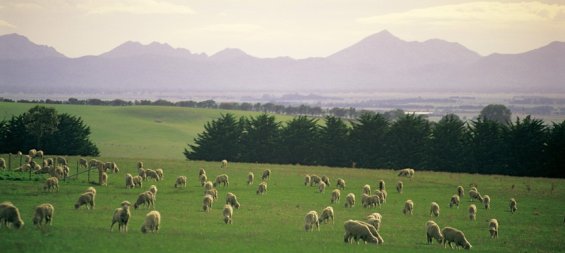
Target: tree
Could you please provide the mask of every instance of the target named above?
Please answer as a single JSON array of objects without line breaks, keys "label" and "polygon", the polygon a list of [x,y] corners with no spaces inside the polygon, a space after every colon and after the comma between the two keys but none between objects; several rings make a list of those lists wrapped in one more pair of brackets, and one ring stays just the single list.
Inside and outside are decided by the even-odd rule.
[{"label": "tree", "polygon": [[340,118],[332,116],[325,116],[325,126],[322,126],[320,130],[320,163],[329,166],[338,166],[343,167],[351,165],[351,162],[349,148],[349,129],[345,123]]},{"label": "tree", "polygon": [[28,112],[24,114],[25,125],[25,129],[34,140],[35,142],[35,148],[42,149],[44,148],[42,144],[43,144],[45,136],[53,134],[57,129],[59,123],[56,110],[53,108],[49,108],[42,106],[36,106],[31,108]]},{"label": "tree", "polygon": [[276,121],[274,116],[266,114],[262,114],[256,117],[251,117],[247,122],[243,132],[242,141],[241,160],[247,162],[259,162],[263,163],[272,162],[276,160],[278,148],[276,146],[280,136],[280,123]]},{"label": "tree", "polygon": [[352,122],[352,127],[350,137],[350,142],[352,146],[351,150],[352,154],[351,156],[358,166],[363,167],[371,167],[375,168],[380,167],[385,167],[387,162],[386,153],[386,135],[389,129],[389,122],[382,114],[378,113],[364,112],[358,117],[356,121]]},{"label": "tree", "polygon": [[496,122],[503,125],[508,125],[511,121],[511,111],[506,106],[498,104],[489,104],[480,111],[479,118],[480,118],[484,120],[488,120]]},{"label": "tree", "polygon": [[472,159],[470,163],[473,168],[473,172],[489,174],[503,172],[507,173],[506,166],[507,149],[504,140],[504,136],[505,126],[497,122],[479,117],[476,121],[472,121],[472,125],[468,132],[467,143]]},{"label": "tree", "polygon": [[447,114],[438,123],[433,126],[430,150],[431,153],[430,158],[430,168],[445,171],[462,171],[464,168],[466,157],[465,141],[466,131],[465,124],[456,114]]},{"label": "tree", "polygon": [[559,177],[564,178],[565,176],[565,120],[560,123],[553,123],[548,135],[549,136],[547,142],[546,153],[545,155],[547,163],[546,169],[542,170],[546,176],[555,177]]},{"label": "tree", "polygon": [[194,140],[194,144],[189,144],[189,149],[185,149],[183,153],[187,159],[195,160],[219,161],[224,159],[237,161],[239,157],[240,146],[240,138],[242,134],[242,130],[241,121],[236,120],[235,116],[230,113],[222,114],[218,119],[207,122],[204,126],[204,132],[198,134]]},{"label": "tree", "polygon": [[397,119],[391,126],[387,138],[389,146],[388,147],[388,156],[390,160],[390,166],[393,168],[403,168],[407,167],[418,168],[422,168],[426,166],[431,132],[429,122],[421,115],[407,114]]},{"label": "tree", "polygon": [[99,156],[99,151],[95,144],[91,142],[88,138],[91,132],[89,127],[85,125],[81,118],[67,114],[60,114],[58,117],[59,125],[57,130],[53,134],[46,138],[45,149],[54,154],[76,155],[89,156]]},{"label": "tree", "polygon": [[313,164],[317,164],[317,158],[319,129],[316,119],[305,117],[307,116],[297,116],[290,121],[282,128],[281,135],[280,149],[282,150],[279,163],[304,164],[308,165]]},{"label": "tree", "polygon": [[547,129],[542,120],[536,119],[532,119],[529,115],[521,121],[518,117],[515,123],[511,123],[508,127],[505,137],[505,142],[508,149],[508,167],[510,174],[521,176],[530,176],[538,174],[537,171],[544,169],[545,151],[545,147],[547,140]]}]

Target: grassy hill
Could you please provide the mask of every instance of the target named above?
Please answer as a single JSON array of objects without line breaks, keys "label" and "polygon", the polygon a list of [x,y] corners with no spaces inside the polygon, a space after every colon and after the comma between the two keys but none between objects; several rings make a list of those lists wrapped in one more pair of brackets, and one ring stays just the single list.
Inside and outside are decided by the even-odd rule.
[{"label": "grassy hill", "polygon": [[[80,116],[91,129],[91,138],[100,150],[102,156],[112,156],[140,158],[184,159],[182,152],[188,143],[192,143],[197,134],[203,131],[203,126],[206,122],[219,117],[221,113],[233,113],[237,116],[246,116],[257,115],[261,113],[244,111],[225,111],[219,110],[161,106],[129,106],[123,107],[103,106],[65,105],[44,105],[48,107],[53,107],[60,113],[68,113],[76,116]],[[7,103],[0,103],[0,120],[9,119],[13,115],[24,113],[37,104]],[[278,120],[285,121],[291,118],[290,116],[277,116]]]},{"label": "grassy hill", "polygon": [[[18,206],[26,224],[22,230],[0,229],[0,248],[5,252],[222,252],[452,252],[435,243],[427,246],[424,229],[425,223],[430,219],[429,206],[433,200],[441,205],[441,215],[434,219],[441,227],[450,226],[462,229],[473,246],[472,252],[565,252],[565,226],[563,222],[565,206],[565,179],[552,179],[427,172],[417,171],[413,179],[399,178],[394,171],[258,164],[230,163],[227,169],[220,169],[219,163],[188,161],[173,159],[143,159],[146,168],[163,168],[165,172],[164,180],[157,182],[145,182],[141,189],[125,189],[124,173],[136,174],[135,164],[138,159],[111,157],[100,157],[103,161],[116,161],[121,169],[118,174],[110,174],[108,187],[97,186],[96,206],[94,210],[75,210],[73,206],[79,195],[90,185],[85,175],[61,183],[59,192],[47,193],[42,190],[43,181],[0,181],[0,202],[9,200]],[[144,208],[133,210],[128,233],[109,232],[113,211],[124,199],[134,203],[138,194],[148,189],[152,183],[158,187],[156,209],[162,213],[161,230],[155,234],[141,234],[140,227],[148,210]],[[380,212],[384,218],[380,233],[386,242],[381,246],[343,243],[343,222],[349,219],[364,219],[371,212]],[[336,217],[335,224],[322,224],[319,232],[305,232],[303,228],[304,216],[310,210],[320,211],[330,204],[330,195],[339,176],[348,182],[339,204],[333,204]],[[219,187],[219,198],[208,214],[202,211],[203,189],[197,181],[199,167],[205,168],[210,179],[223,172],[229,174],[230,182],[229,187]],[[388,199],[384,206],[370,209],[363,208],[360,203],[362,185],[369,183],[374,190],[381,179],[387,183]],[[470,183],[476,183],[481,193],[490,195],[492,202],[490,211],[479,206],[477,221],[469,221],[467,208],[471,203],[467,193]],[[33,226],[31,221],[34,207],[45,202],[51,202],[56,208],[53,226],[41,231]],[[227,191],[237,194],[242,207],[234,212],[233,225],[223,224],[222,210]],[[333,183],[324,193],[318,193],[317,188],[303,186],[304,174],[328,175]],[[255,194],[261,173],[266,167],[273,171],[266,196],[259,196]],[[458,185],[465,186],[466,194],[459,209],[447,206]],[[500,224],[499,239],[490,239],[487,220],[491,218],[497,218]],[[350,192],[356,193],[358,203],[352,208],[344,208],[345,195]],[[401,211],[407,198],[415,202],[414,215],[404,216]],[[187,175],[189,182],[186,189],[172,187],[178,175]],[[518,200],[518,211],[514,215],[509,212],[508,204],[511,196]],[[254,172],[257,181],[251,186],[246,186],[246,176],[249,171]],[[402,194],[395,192],[394,186],[398,180],[403,180],[405,188]],[[73,172],[77,157],[69,157]]]}]

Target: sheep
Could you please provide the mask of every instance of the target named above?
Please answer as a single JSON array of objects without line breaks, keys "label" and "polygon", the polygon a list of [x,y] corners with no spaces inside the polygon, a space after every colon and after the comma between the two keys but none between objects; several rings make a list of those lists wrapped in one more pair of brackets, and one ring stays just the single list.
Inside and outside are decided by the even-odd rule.
[{"label": "sheep", "polygon": [[262,174],[262,178],[260,178],[264,181],[266,181],[270,179],[271,174],[271,170],[269,169],[265,169]]},{"label": "sheep", "polygon": [[510,201],[510,212],[512,213],[516,212],[517,208],[517,203],[515,199],[513,198],[511,198]]},{"label": "sheep", "polygon": [[82,194],[81,194],[75,205],[74,204],[75,209],[79,209],[82,205],[85,205],[87,209],[94,209],[95,205],[95,193],[91,192],[86,192]]},{"label": "sheep", "polygon": [[321,214],[319,217],[319,223],[328,223],[329,219],[330,220],[332,221],[332,224],[334,224],[334,211],[332,207],[330,206],[327,207],[323,209]]},{"label": "sheep", "polygon": [[377,244],[384,242],[374,235],[375,232],[378,236],[378,233],[375,228],[370,224],[355,220],[348,220],[344,222],[344,227],[345,231],[344,236],[344,242],[351,243],[353,238],[356,242],[360,239],[366,242]]},{"label": "sheep", "polygon": [[493,238],[497,238],[498,236],[499,225],[497,219],[493,219],[495,218],[489,220],[489,231],[492,239]]},{"label": "sheep", "polygon": [[68,165],[68,163],[66,159],[67,158],[61,157],[63,156],[60,156],[56,157],[56,163],[59,165]]},{"label": "sheep", "polygon": [[160,181],[161,178],[160,177],[156,171],[151,169],[146,169],[145,172],[146,176],[149,180],[149,178],[155,179],[155,181]]},{"label": "sheep", "polygon": [[147,180],[147,174],[145,169],[143,168],[138,168],[138,176],[140,176],[144,182],[145,181]]},{"label": "sheep", "polygon": [[399,170],[398,176],[401,176],[411,178],[413,177],[415,171],[414,170],[409,168],[407,168]]},{"label": "sheep", "polygon": [[198,177],[199,176],[200,177],[202,175],[206,175],[206,172],[204,168],[200,168],[199,171]]},{"label": "sheep", "polygon": [[379,230],[382,222],[382,215],[379,213],[373,213],[369,215],[368,214],[367,219],[368,223],[374,226],[377,231]]},{"label": "sheep", "polygon": [[162,168],[159,168],[155,170],[155,171],[159,177],[161,181],[164,177],[164,173]]},{"label": "sheep", "polygon": [[228,204],[237,209],[239,209],[240,205],[240,204],[237,199],[237,196],[234,194],[230,192],[228,192],[226,196],[226,204]]},{"label": "sheep", "polygon": [[464,195],[464,190],[463,185],[462,187],[461,185],[457,187],[457,194],[461,199]]},{"label": "sheep", "polygon": [[95,197],[97,192],[95,188],[91,186],[90,188],[89,186],[85,192],[89,192],[93,194]]},{"label": "sheep", "polygon": [[376,238],[378,239],[378,244],[380,244],[384,243],[384,241],[383,239],[378,232],[378,231],[373,225],[363,221],[359,220],[354,220],[358,223],[367,227],[372,235]]},{"label": "sheep", "polygon": [[444,237],[439,227],[433,220],[429,220],[426,224],[426,227],[427,243],[431,245],[434,238],[438,241],[437,242],[441,244],[443,241]]},{"label": "sheep", "polygon": [[209,195],[213,197],[213,200],[216,200],[218,197],[218,193],[217,189],[213,188],[209,190],[206,190],[204,194],[205,195]]},{"label": "sheep", "polygon": [[5,202],[0,203],[0,229],[3,225],[4,226],[8,227],[8,223],[12,224],[15,228],[19,229],[24,226],[24,222],[21,218],[21,216],[18,208],[10,202],[7,201]]},{"label": "sheep", "polygon": [[450,227],[443,227],[445,228],[441,231],[444,237],[443,244],[445,248],[447,243],[452,249],[453,247],[451,243],[454,242],[457,248],[459,246],[465,249],[470,249],[473,247],[472,246],[465,237],[464,233],[461,231],[457,229]]},{"label": "sheep", "polygon": [[202,186],[204,186],[204,184],[208,181],[207,176],[206,174],[203,174],[199,176],[199,179]]},{"label": "sheep", "polygon": [[258,187],[257,191],[256,192],[257,195],[262,195],[266,193],[267,191],[267,183],[265,182],[261,182]]},{"label": "sheep", "polygon": [[403,212],[405,215],[409,213],[411,216],[413,213],[414,205],[413,201],[409,199],[409,200],[406,201],[405,204],[403,211]]},{"label": "sheep", "polygon": [[247,185],[252,185],[254,180],[254,176],[253,172],[249,172],[247,178]]},{"label": "sheep", "polygon": [[363,186],[363,190],[362,193],[364,194],[371,195],[371,189],[370,185],[367,184]]},{"label": "sheep", "polygon": [[6,162],[4,158],[0,158],[0,169],[4,169],[2,170],[6,169]]},{"label": "sheep", "polygon": [[67,166],[65,165],[64,164],[62,168],[63,170],[63,175],[65,178],[68,177],[70,170],[71,169]]},{"label": "sheep", "polygon": [[330,178],[328,176],[324,175],[323,174],[321,178],[322,182],[323,182],[328,186],[330,186]]},{"label": "sheep", "polygon": [[134,205],[134,209],[136,209],[142,205],[146,205],[147,207],[148,208],[153,207],[154,209],[155,202],[155,198],[152,192],[150,191],[146,191],[144,192],[139,194],[135,204]]},{"label": "sheep", "polygon": [[65,176],[65,172],[63,168],[64,167],[58,166],[54,167],[49,167],[49,172],[50,176],[59,178],[60,179],[64,177]]},{"label": "sheep", "polygon": [[471,189],[469,192],[469,196],[470,196],[472,201],[476,200],[475,199],[480,201],[481,203],[483,200],[483,199],[481,195],[476,189],[475,187],[475,189]]},{"label": "sheep", "polygon": [[131,203],[127,201],[123,201],[120,208],[116,208],[113,214],[113,216],[110,231],[114,230],[113,229],[113,225],[118,222],[118,227],[119,231],[122,231],[127,232],[127,228],[128,222],[131,216],[131,213],[129,208],[131,204]]},{"label": "sheep", "polygon": [[311,183],[311,176],[307,174],[306,173],[304,180],[304,185],[306,186]]},{"label": "sheep", "polygon": [[59,189],[59,182],[57,177],[51,177],[46,180],[44,188],[45,191],[57,190],[58,193]]},{"label": "sheep", "polygon": [[31,149],[28,151],[28,155],[33,158],[36,156],[37,152],[37,150],[35,149]]},{"label": "sheep", "polygon": [[176,188],[178,187],[182,187],[186,188],[187,184],[187,177],[185,176],[178,176],[175,183],[174,187]]},{"label": "sheep", "polygon": [[158,191],[157,187],[155,185],[151,185],[149,189],[150,192],[153,193],[154,197],[155,201],[156,199],[156,195]]},{"label": "sheep", "polygon": [[433,216],[438,217],[440,213],[440,209],[439,205],[435,202],[433,202],[431,203],[430,212],[430,218],[433,214]]},{"label": "sheep", "polygon": [[14,171],[19,172],[27,172],[31,170],[31,167],[29,163],[24,163],[26,164],[23,164],[18,168]]},{"label": "sheep", "polygon": [[471,204],[468,209],[469,213],[469,216],[470,220],[476,220],[477,208],[475,204]]},{"label": "sheep", "polygon": [[144,223],[141,227],[141,231],[142,233],[153,232],[158,232],[160,224],[161,216],[159,212],[154,210],[147,213]]},{"label": "sheep", "polygon": [[336,182],[336,185],[338,189],[344,190],[346,186],[346,183],[344,179],[340,178],[338,178]]},{"label": "sheep", "polygon": [[224,204],[223,214],[224,218],[224,222],[227,224],[232,224],[233,210],[232,206],[228,204],[226,204],[225,206]]},{"label": "sheep", "polygon": [[229,178],[227,174],[221,174],[216,177],[214,182],[213,185],[215,187],[221,185],[219,184],[223,184],[223,187],[229,186]]},{"label": "sheep", "polygon": [[209,212],[214,201],[212,196],[210,195],[205,195],[203,198],[203,208],[204,212]]},{"label": "sheep", "polygon": [[107,186],[108,184],[108,174],[106,172],[102,172],[101,176],[101,180],[100,185],[102,185]]},{"label": "sheep", "polygon": [[310,178],[311,178],[310,185],[310,186],[317,185],[321,182],[321,178],[319,176],[315,175],[311,175]]},{"label": "sheep", "polygon": [[319,192],[322,193],[324,192],[326,185],[326,183],[322,181],[322,182],[319,183],[318,188]]},{"label": "sheep", "polygon": [[402,181],[398,181],[396,185],[396,189],[398,193],[402,193],[403,187],[403,183]]},{"label": "sheep", "polygon": [[45,225],[52,225],[52,223],[54,212],[54,208],[52,204],[48,203],[45,203],[40,205],[36,206],[33,219],[33,224],[37,226],[37,227],[41,227],[43,225],[43,221],[45,221]]},{"label": "sheep", "polygon": [[99,167],[100,164],[103,164],[103,162],[96,159],[92,159],[88,161],[88,164],[89,168],[95,168],[95,169]]},{"label": "sheep", "polygon": [[345,205],[346,209],[347,207],[352,208],[355,204],[355,197],[354,193],[349,193],[346,197]]},{"label": "sheep", "polygon": [[205,191],[210,190],[213,188],[214,188],[213,183],[210,181],[206,181],[204,185],[204,187]]},{"label": "sheep", "polygon": [[452,196],[449,204],[449,206],[451,209],[453,205],[456,205],[458,209],[459,208],[460,200],[460,199],[459,195],[456,194]]},{"label": "sheep", "polygon": [[363,194],[362,199],[362,204],[364,208],[369,207],[378,206],[376,205],[380,206],[381,200],[379,196],[377,195],[369,195]]},{"label": "sheep", "polygon": [[384,180],[380,180],[379,183],[379,190],[385,190],[385,182]]},{"label": "sheep", "polygon": [[482,201],[485,208],[485,209],[489,210],[487,209],[490,209],[490,204],[491,200],[489,195],[485,195],[483,196],[482,197]]},{"label": "sheep", "polygon": [[305,231],[313,231],[314,228],[313,228],[315,225],[318,231],[320,230],[319,225],[319,217],[317,212],[313,210],[307,213],[304,219],[305,220],[305,224],[304,227]]},{"label": "sheep", "polygon": [[104,164],[104,170],[106,171],[110,171],[114,173],[120,172],[119,171],[119,169],[116,163],[114,162],[107,162],[105,163]]},{"label": "sheep", "polygon": [[224,159],[224,160],[221,161],[221,167],[219,168],[227,168],[228,164],[228,161]]},{"label": "sheep", "polygon": [[42,159],[43,159],[44,155],[44,151],[40,150],[39,149],[34,157],[38,157]]},{"label": "sheep", "polygon": [[125,183],[126,189],[130,189],[134,188],[135,185],[133,177],[130,173],[127,173],[125,177]]},{"label": "sheep", "polygon": [[84,169],[88,168],[88,161],[84,158],[80,158],[79,161],[79,166],[82,168],[86,168]]},{"label": "sheep", "polygon": [[139,161],[136,163],[137,169],[144,168],[144,163],[141,161]]},{"label": "sheep", "polygon": [[382,189],[384,190],[379,191],[378,189],[375,193],[375,195],[379,196],[380,200],[380,203],[378,204],[386,203],[387,195],[388,195],[386,191],[386,190]]},{"label": "sheep", "polygon": [[338,203],[340,199],[340,196],[341,194],[339,189],[334,189],[332,192],[331,198],[331,202],[332,204],[334,203]]},{"label": "sheep", "polygon": [[134,187],[138,187],[140,188],[142,187],[142,183],[143,179],[141,176],[137,175],[133,177],[133,181]]}]

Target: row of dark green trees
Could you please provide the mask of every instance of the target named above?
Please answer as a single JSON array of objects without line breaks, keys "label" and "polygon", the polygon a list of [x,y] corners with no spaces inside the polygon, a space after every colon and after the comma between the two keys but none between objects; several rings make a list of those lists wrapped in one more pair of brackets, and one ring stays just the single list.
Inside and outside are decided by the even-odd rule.
[{"label": "row of dark green trees", "polygon": [[431,122],[424,117],[412,114],[406,114],[392,121],[380,113],[364,113],[354,120],[348,121],[332,116],[325,117],[321,123],[319,119],[303,116],[298,116],[283,124],[272,115],[264,114],[254,117],[244,117],[238,118],[228,113],[205,124],[205,130],[196,137],[193,144],[189,144],[184,153],[187,159],[215,161],[226,159],[230,161],[333,166],[342,167],[387,168],[397,169],[407,167],[426,170],[526,176],[565,177],[565,121],[546,126],[543,121],[529,117],[503,122],[480,116],[475,121],[465,122],[455,115],[446,115],[438,122]]},{"label": "row of dark green trees", "polygon": [[82,155],[85,156],[99,156],[99,151],[95,144],[89,138],[90,132],[90,128],[83,122],[81,118],[64,113],[60,114],[53,108],[49,108],[42,106],[36,106],[22,114],[15,116],[8,120],[0,121],[0,153],[16,153],[19,151],[26,152],[31,149],[35,149],[42,150],[48,154]]}]

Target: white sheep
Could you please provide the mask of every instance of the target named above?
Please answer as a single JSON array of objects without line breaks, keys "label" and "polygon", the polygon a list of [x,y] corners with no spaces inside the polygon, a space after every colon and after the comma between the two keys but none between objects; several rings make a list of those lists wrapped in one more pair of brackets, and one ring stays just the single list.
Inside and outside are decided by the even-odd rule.
[{"label": "white sheep", "polygon": [[96,189],[93,187],[91,186],[87,188],[85,192],[89,192],[93,194],[95,197],[97,192]]},{"label": "white sheep", "polygon": [[240,204],[237,199],[237,196],[234,194],[230,192],[228,192],[226,196],[226,204],[228,204],[237,209],[239,209],[240,205]]},{"label": "white sheep", "polygon": [[206,181],[203,186],[203,187],[205,191],[213,189],[214,187],[213,183],[210,181]]},{"label": "white sheep", "polygon": [[18,208],[10,202],[7,201],[5,202],[0,203],[0,229],[3,225],[4,226],[8,227],[8,224],[11,224],[16,228],[18,229],[24,226],[24,222],[21,218],[21,216]]},{"label": "white sheep", "polygon": [[317,212],[313,210],[309,212],[306,215],[304,219],[305,223],[304,228],[306,231],[313,231],[315,225],[318,231],[320,230],[319,225],[319,217]]},{"label": "white sheep", "polygon": [[148,208],[152,207],[155,208],[155,198],[152,192],[150,191],[146,191],[144,192],[139,194],[135,204],[134,205],[134,209],[136,209],[142,205],[144,205]]},{"label": "white sheep", "polygon": [[380,201],[379,205],[380,204],[386,203],[387,195],[388,195],[386,191],[386,190],[382,189],[384,190],[377,190],[375,193],[375,195],[379,196],[380,200]]},{"label": "white sheep", "polygon": [[358,241],[359,239],[369,243],[379,244],[383,242],[372,233],[376,233],[378,236],[378,233],[375,228],[371,225],[367,223],[362,223],[361,221],[353,220],[348,220],[344,222],[344,227],[345,231],[344,236],[344,242],[349,243],[353,240]]},{"label": "white sheep", "polygon": [[399,170],[398,176],[409,177],[409,178],[413,177],[415,171],[413,169],[409,168],[407,168]]},{"label": "white sheep", "polygon": [[157,187],[155,185],[151,185],[149,189],[150,192],[153,193],[154,197],[155,201],[156,199],[156,195],[158,191]]},{"label": "white sheep", "polygon": [[476,200],[475,199],[479,201],[479,202],[483,202],[481,201],[483,200],[481,195],[476,189],[475,187],[475,189],[471,189],[469,192],[469,196],[470,196],[472,201]]},{"label": "white sheep", "polygon": [[102,185],[107,186],[108,184],[108,174],[106,172],[102,172],[101,176],[101,180],[100,185]]},{"label": "white sheep", "polygon": [[32,157],[28,155],[25,155],[24,157],[24,161],[25,163],[29,163],[32,162]]},{"label": "white sheep", "polygon": [[39,149],[34,157],[38,157],[42,159],[43,159],[44,155],[44,151],[40,150]]},{"label": "white sheep", "polygon": [[346,186],[346,183],[344,179],[340,178],[338,178],[336,182],[336,185],[338,189],[344,190]]},{"label": "white sheep", "polygon": [[221,185],[219,184],[223,184],[224,187],[229,186],[229,178],[227,174],[221,174],[216,177],[214,182],[213,185],[215,187]]},{"label": "white sheep", "polygon": [[446,247],[448,243],[450,247],[453,248],[452,243],[455,243],[456,247],[461,247],[465,249],[470,249],[473,247],[472,246],[466,238],[463,232],[457,229],[450,227],[446,227],[441,231],[444,237],[443,243],[445,248]]},{"label": "white sheep", "polygon": [[332,192],[331,199],[331,203],[339,203],[341,193],[339,189],[334,189]]},{"label": "white sheep", "polygon": [[131,216],[131,213],[129,208],[131,204],[127,201],[123,201],[120,208],[116,208],[113,214],[113,216],[110,231],[114,230],[113,229],[113,225],[118,222],[118,227],[119,231],[122,231],[127,232],[127,227],[129,220]]},{"label": "white sheep", "polygon": [[232,224],[233,210],[232,206],[228,204],[226,204],[225,206],[224,204],[223,214],[224,218],[224,222],[227,224]]},{"label": "white sheep", "polygon": [[154,170],[150,169],[146,169],[145,172],[146,176],[149,180],[149,178],[155,179],[155,181],[160,181],[161,178],[160,177],[158,173]]},{"label": "white sheep", "polygon": [[106,171],[110,171],[114,173],[120,172],[119,171],[119,169],[116,163],[114,162],[106,162],[104,165],[104,170]]},{"label": "white sheep", "polygon": [[379,196],[377,195],[371,195],[363,194],[362,197],[362,204],[364,208],[380,206],[381,202],[381,200]]},{"label": "white sheep", "polygon": [[213,188],[209,190],[205,190],[204,195],[208,195],[212,196],[214,201],[217,200],[218,196],[218,192],[217,189]]},{"label": "white sheep", "polygon": [[94,209],[95,205],[95,193],[91,192],[86,192],[82,194],[81,194],[75,205],[74,204],[75,209],[79,209],[82,205],[85,205],[87,209]]},{"label": "white sheep", "polygon": [[176,188],[178,187],[182,187],[186,188],[187,184],[187,177],[185,176],[178,176],[175,183],[174,187]]},{"label": "white sheep", "polygon": [[209,212],[214,201],[212,196],[210,195],[205,195],[203,198],[203,208],[204,212]]},{"label": "white sheep", "polygon": [[517,208],[517,203],[515,199],[513,198],[511,198],[510,201],[510,209],[511,213],[512,213],[516,212]]},{"label": "white sheep", "polygon": [[414,205],[413,201],[409,199],[409,200],[406,201],[404,207],[403,212],[405,215],[408,214],[412,215],[413,213]]},{"label": "white sheep", "polygon": [[266,193],[267,191],[267,183],[265,182],[261,182],[258,187],[257,191],[256,192],[257,195],[262,195]]},{"label": "white sheep", "polygon": [[363,186],[363,188],[362,193],[364,194],[371,195],[371,189],[370,185],[367,184]]},{"label": "white sheep", "polygon": [[228,161],[224,159],[224,160],[221,161],[221,167],[219,168],[227,168],[228,164]]},{"label": "white sheep", "polygon": [[254,181],[254,176],[253,172],[249,172],[247,178],[247,185],[252,185]]},{"label": "white sheep", "polygon": [[439,205],[435,202],[433,202],[431,203],[430,212],[430,216],[432,216],[432,215],[436,217],[438,217],[440,213],[440,209]]},{"label": "white sheep", "polygon": [[403,183],[402,181],[398,181],[396,185],[396,189],[398,193],[402,193],[403,187]]},{"label": "white sheep", "polygon": [[127,173],[125,177],[125,183],[126,189],[131,189],[135,187],[135,185],[133,177],[130,173]]},{"label": "white sheep", "polygon": [[137,175],[133,177],[133,181],[134,187],[138,187],[140,188],[142,187],[142,183],[143,179],[141,176]]},{"label": "white sheep", "polygon": [[199,171],[198,177],[199,176],[207,174],[206,173],[205,169],[204,168],[200,168]]},{"label": "white sheep", "polygon": [[80,167],[85,169],[88,168],[88,161],[84,158],[80,158],[79,161],[79,165]]},{"label": "white sheep", "polygon": [[54,190],[59,191],[59,182],[57,177],[51,177],[46,180],[44,188],[45,191],[49,191]]},{"label": "white sheep", "polygon": [[65,176],[65,172],[63,168],[64,167],[58,166],[54,166],[56,167],[48,167],[50,176],[55,177],[57,177],[59,179],[63,178]]},{"label": "white sheep", "polygon": [[379,183],[379,190],[381,191],[385,190],[385,182],[384,180],[380,180]]},{"label": "white sheep", "polygon": [[491,238],[497,238],[498,236],[499,225],[497,219],[493,219],[495,218],[489,220],[489,230]]},{"label": "white sheep", "polygon": [[67,158],[61,157],[63,156],[60,156],[56,157],[56,163],[59,165],[68,165],[68,163],[66,159]]},{"label": "white sheep", "polygon": [[359,220],[357,220],[355,221],[367,227],[372,235],[376,238],[378,239],[378,244],[381,244],[385,242],[378,232],[378,228],[377,230],[373,225],[366,222]]},{"label": "white sheep", "polygon": [[426,227],[427,243],[431,245],[434,238],[438,241],[437,242],[441,244],[443,241],[444,237],[439,227],[433,220],[429,220],[426,224]]},{"label": "white sheep", "polygon": [[468,209],[469,213],[469,218],[472,220],[476,220],[477,208],[475,204],[471,204]]},{"label": "white sheep", "polygon": [[324,208],[321,213],[319,217],[319,223],[328,223],[329,220],[333,221],[332,222],[333,225],[334,223],[334,211],[332,207],[331,206],[327,206],[329,207]]},{"label": "white sheep", "polygon": [[381,229],[380,228],[382,223],[382,215],[379,213],[373,213],[369,215],[368,214],[367,219],[368,223],[372,225],[376,228],[377,231]]},{"label": "white sheep", "polygon": [[37,150],[35,149],[31,149],[28,151],[28,155],[33,158],[34,157],[36,156],[37,152]]},{"label": "white sheep", "polygon": [[144,223],[141,228],[141,232],[143,233],[152,232],[158,232],[160,224],[161,218],[161,214],[157,211],[150,211],[146,216]]},{"label": "white sheep", "polygon": [[304,185],[306,186],[311,183],[311,176],[307,174],[306,173],[304,180]]},{"label": "white sheep", "polygon": [[485,195],[483,196],[482,197],[482,201],[485,208],[485,209],[489,210],[487,209],[490,209],[490,204],[491,200],[489,195]]},{"label": "white sheep", "polygon": [[355,204],[355,197],[354,193],[349,193],[346,197],[345,205],[346,209],[347,207],[352,208]]},{"label": "white sheep", "polygon": [[323,193],[326,187],[326,183],[323,181],[319,183],[318,187],[318,191],[321,193]]},{"label": "white sheep", "polygon": [[321,178],[322,182],[323,182],[328,186],[330,186],[330,178],[328,176],[324,175],[323,174]]},{"label": "white sheep", "polygon": [[2,170],[6,169],[6,162],[4,158],[0,158],[0,169],[4,169]]},{"label": "white sheep", "polygon": [[457,193],[460,198],[462,198],[464,195],[464,190],[463,185],[462,187],[461,185],[457,187]]},{"label": "white sheep", "polygon": [[144,163],[141,161],[139,161],[136,163],[137,169],[144,168]]},{"label": "white sheep", "polygon": [[266,181],[270,179],[271,173],[272,173],[270,169],[265,169],[262,174],[262,178],[260,178],[264,181]]},{"label": "white sheep", "polygon": [[163,180],[164,178],[164,172],[162,168],[159,168],[154,171],[158,174],[156,175],[159,175],[160,180]]},{"label": "white sheep", "polygon": [[452,208],[452,206],[456,205],[457,207],[457,209],[458,207],[459,209],[460,199],[459,195],[456,194],[452,196],[449,204],[449,207]]},{"label": "white sheep", "polygon": [[40,205],[36,206],[33,219],[33,224],[39,227],[43,226],[43,222],[45,222],[45,225],[52,225],[52,223],[54,212],[54,208],[52,204],[48,203],[45,203]]},{"label": "white sheep", "polygon": [[319,176],[315,175],[311,175],[310,178],[311,178],[310,185],[311,186],[319,184],[321,182],[321,178]]},{"label": "white sheep", "polygon": [[208,180],[207,175],[205,174],[201,174],[203,175],[199,175],[199,179],[202,187],[203,186],[205,185],[205,184]]}]

